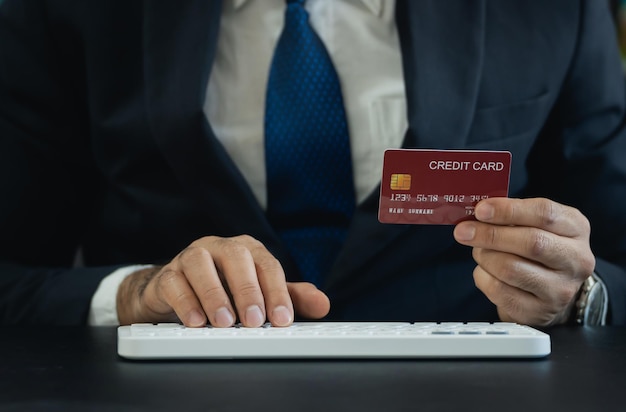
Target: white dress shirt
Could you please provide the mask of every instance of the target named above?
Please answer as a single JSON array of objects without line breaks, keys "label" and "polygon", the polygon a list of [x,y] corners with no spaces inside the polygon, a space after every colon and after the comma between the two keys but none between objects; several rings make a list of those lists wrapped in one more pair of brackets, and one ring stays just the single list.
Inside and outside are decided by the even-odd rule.
[{"label": "white dress shirt", "polygon": [[[326,47],[337,70],[341,83],[350,134],[357,201],[361,201],[376,188],[381,178],[383,154],[386,148],[400,146],[407,124],[405,96],[401,56],[395,21],[395,1],[381,0],[307,0],[306,5],[312,25]],[[261,205],[266,206],[266,181],[263,132],[266,86],[273,52],[284,23],[285,0],[225,0],[216,59],[209,81],[204,108],[214,132],[247,180]]]},{"label": "white dress shirt", "polygon": [[[337,70],[341,83],[350,134],[357,202],[361,201],[375,189],[380,181],[384,149],[400,147],[407,125],[406,104],[400,47],[395,21],[395,0],[308,0],[305,7],[309,11],[311,24],[325,45]],[[264,157],[264,115],[266,84],[273,52],[284,23],[285,0],[224,0],[216,57],[207,88],[204,109],[213,130],[249,184],[262,207],[266,206],[266,179]],[[124,277],[135,271],[137,267],[121,268],[103,280],[92,300],[89,323],[93,325],[114,325],[118,323],[115,299],[117,289]]]}]

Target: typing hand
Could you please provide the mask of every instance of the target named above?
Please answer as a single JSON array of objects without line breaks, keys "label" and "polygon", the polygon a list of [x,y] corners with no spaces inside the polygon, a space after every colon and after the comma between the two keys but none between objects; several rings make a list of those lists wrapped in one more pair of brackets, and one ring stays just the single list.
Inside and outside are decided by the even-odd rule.
[{"label": "typing hand", "polygon": [[592,274],[595,266],[595,258],[589,245],[590,227],[588,220],[576,209],[545,199],[522,199],[492,198],[480,202],[475,210],[477,221],[462,222],[454,229],[454,236],[459,243],[473,247],[473,256],[478,265],[474,271],[474,279],[477,286],[497,307],[501,320],[541,326],[565,323],[570,316],[579,289],[586,278]]},{"label": "typing hand", "polygon": [[328,313],[330,306],[327,296],[312,284],[303,282],[293,283],[286,282],[284,273],[280,264],[260,242],[249,236],[244,235],[230,238],[206,237],[196,240],[165,266],[141,270],[132,274],[123,281],[118,290],[117,299],[118,316],[121,324],[145,322],[169,322],[180,319],[188,327],[201,327],[209,323],[214,326],[225,327],[233,325],[237,318],[246,327],[259,327],[268,319],[274,326],[287,326],[293,322],[295,312],[306,318],[321,318]]}]

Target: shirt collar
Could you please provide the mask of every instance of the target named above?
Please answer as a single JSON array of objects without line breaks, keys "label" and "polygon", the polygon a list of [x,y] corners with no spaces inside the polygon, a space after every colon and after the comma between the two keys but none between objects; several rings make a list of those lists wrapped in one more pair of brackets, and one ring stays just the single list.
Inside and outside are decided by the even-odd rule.
[{"label": "shirt collar", "polygon": [[[383,4],[383,0],[359,0],[362,4],[370,10],[370,12],[376,16],[380,16],[382,12]],[[246,3],[252,0],[232,0],[234,9],[236,10],[243,6]]]}]

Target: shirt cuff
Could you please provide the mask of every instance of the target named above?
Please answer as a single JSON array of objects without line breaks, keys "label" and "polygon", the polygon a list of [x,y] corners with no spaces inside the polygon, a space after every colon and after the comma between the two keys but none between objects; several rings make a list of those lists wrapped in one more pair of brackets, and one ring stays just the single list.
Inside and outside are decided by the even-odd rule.
[{"label": "shirt cuff", "polygon": [[88,318],[88,324],[91,326],[119,326],[119,320],[117,313],[116,300],[117,293],[119,286],[125,278],[136,271],[151,267],[153,265],[133,265],[120,268],[105,277],[100,283],[95,293],[92,298]]}]

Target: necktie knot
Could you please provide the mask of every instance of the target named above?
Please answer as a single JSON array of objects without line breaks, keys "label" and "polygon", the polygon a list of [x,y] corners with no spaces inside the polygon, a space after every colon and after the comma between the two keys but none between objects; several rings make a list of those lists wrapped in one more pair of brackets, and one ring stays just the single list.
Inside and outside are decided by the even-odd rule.
[{"label": "necktie knot", "polygon": [[[288,34],[296,29],[292,29],[291,26],[296,25],[308,24],[309,15],[307,11],[304,7],[305,0],[287,0],[287,7],[285,13],[285,27],[282,34]],[[297,29],[299,34],[303,34],[303,29]]]}]

